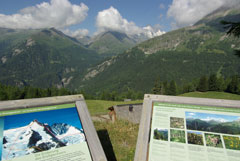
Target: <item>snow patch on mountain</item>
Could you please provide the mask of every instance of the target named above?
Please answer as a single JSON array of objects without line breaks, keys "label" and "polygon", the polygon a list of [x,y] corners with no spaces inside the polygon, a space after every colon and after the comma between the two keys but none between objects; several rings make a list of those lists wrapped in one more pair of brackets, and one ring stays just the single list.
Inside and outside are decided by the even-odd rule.
[{"label": "snow patch on mountain", "polygon": [[85,141],[85,136],[82,130],[67,124],[63,123],[56,123],[51,126],[45,123],[45,124],[41,123],[34,119],[29,125],[13,129],[5,130],[4,132],[2,156],[2,160],[6,160],[38,152],[61,147],[73,144],[77,144]]}]

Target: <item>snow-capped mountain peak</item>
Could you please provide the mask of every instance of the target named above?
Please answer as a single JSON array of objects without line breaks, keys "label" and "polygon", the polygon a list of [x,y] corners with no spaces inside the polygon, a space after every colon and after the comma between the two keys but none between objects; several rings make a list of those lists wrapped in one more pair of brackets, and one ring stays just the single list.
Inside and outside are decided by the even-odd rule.
[{"label": "snow-capped mountain peak", "polygon": [[5,130],[3,135],[4,135],[2,158],[2,160],[12,159],[13,158],[38,152],[56,148],[66,146],[66,145],[77,144],[85,141],[85,136],[82,131],[77,128],[67,124],[63,123],[56,123],[51,126],[45,123],[41,123],[37,120],[33,120],[31,123],[26,126],[21,127],[13,129]]}]

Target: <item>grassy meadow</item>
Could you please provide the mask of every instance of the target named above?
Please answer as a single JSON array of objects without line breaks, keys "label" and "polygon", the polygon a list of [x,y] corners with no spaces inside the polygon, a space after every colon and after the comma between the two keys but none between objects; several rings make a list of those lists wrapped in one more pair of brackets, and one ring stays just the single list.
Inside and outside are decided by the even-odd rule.
[{"label": "grassy meadow", "polygon": [[[139,124],[133,124],[127,121],[121,120],[117,120],[115,123],[103,121],[104,122],[98,121],[94,121],[94,125],[98,134],[98,136],[100,140],[105,153],[108,160],[115,161],[133,161],[136,145]],[[87,105],[91,116],[103,115],[108,114],[108,108],[115,105],[124,104],[131,104],[140,103],[144,102],[142,100],[126,102],[116,101],[93,100],[92,100],[86,100]]]},{"label": "grassy meadow", "polygon": [[103,115],[108,113],[108,108],[115,105],[125,104],[129,104],[142,103],[143,101],[144,100],[131,101],[127,102],[119,101],[113,101],[97,100],[86,100],[86,104],[87,104],[90,115]]},{"label": "grassy meadow", "polygon": [[240,95],[234,94],[223,92],[216,92],[210,91],[212,92],[195,92],[185,93],[179,96],[192,97],[207,98],[222,99],[236,100],[240,100]]}]

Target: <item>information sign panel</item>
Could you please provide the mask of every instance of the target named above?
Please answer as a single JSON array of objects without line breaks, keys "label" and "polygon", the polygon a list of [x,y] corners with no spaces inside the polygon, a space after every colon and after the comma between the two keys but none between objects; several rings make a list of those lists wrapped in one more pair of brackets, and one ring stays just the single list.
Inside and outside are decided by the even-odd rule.
[{"label": "information sign panel", "polygon": [[[148,95],[144,102],[143,112],[145,111],[145,115],[143,113],[139,133],[139,137],[143,137],[140,139],[147,139],[144,141],[140,141],[138,137],[137,147],[135,155],[135,160],[142,158],[139,160],[160,161],[208,161],[216,160],[221,161],[239,161],[240,155],[240,114],[239,101],[233,101],[209,99],[203,99],[180,97],[160,96]],[[142,119],[149,123],[143,125]],[[146,146],[144,148],[144,142]]]},{"label": "information sign panel", "polygon": [[[94,146],[99,146],[100,143],[98,139],[86,135],[87,130],[89,134],[89,127],[85,127],[84,126],[83,122],[90,118],[89,113],[84,112],[80,115],[79,109],[87,111],[84,99],[78,100],[77,104],[81,103],[85,106],[78,106],[74,103],[66,104],[58,104],[55,99],[56,105],[46,106],[46,102],[38,107],[24,108],[16,108],[12,109],[8,107],[8,111],[3,109],[0,102],[1,109],[0,114],[0,150],[1,160],[22,161],[28,160],[35,161],[54,161],[58,160],[75,161],[75,160],[82,161],[93,161],[101,159],[96,159],[94,148],[90,148],[92,145],[88,143],[88,139],[97,140]],[[102,160],[106,160],[102,150],[101,153]],[[91,132],[96,134],[94,127],[92,127]],[[7,103],[3,101],[2,105]],[[35,101],[33,100],[23,100],[28,101]],[[89,126],[94,126],[92,125],[88,123]],[[102,148],[100,144],[100,150]],[[93,136],[97,137],[97,135]]]}]

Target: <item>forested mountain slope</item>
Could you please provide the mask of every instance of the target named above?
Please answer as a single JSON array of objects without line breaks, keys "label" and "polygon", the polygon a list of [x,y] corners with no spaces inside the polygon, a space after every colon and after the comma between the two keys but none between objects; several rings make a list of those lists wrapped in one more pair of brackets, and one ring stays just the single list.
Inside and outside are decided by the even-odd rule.
[{"label": "forested mountain slope", "polygon": [[61,32],[53,28],[48,29],[30,30],[17,30],[0,28],[1,37],[0,38],[0,80],[3,84],[18,85],[18,86],[29,85],[40,87],[48,87],[52,86],[63,87],[67,87],[77,76],[81,75],[88,68],[98,62],[100,58],[96,52],[88,49],[81,45],[77,40],[67,36]]},{"label": "forested mountain slope", "polygon": [[226,36],[226,30],[220,22],[221,20],[232,21],[240,21],[240,7],[238,6],[233,8],[221,8],[208,15],[191,27],[187,27],[173,31],[146,41],[127,51],[100,64],[88,72],[82,80],[81,87],[87,91],[94,92],[105,89],[110,90],[115,90],[119,91],[130,88],[147,92],[153,87],[154,81],[158,78],[162,81],[168,81],[175,80],[179,85],[191,81],[204,75],[208,75],[216,73],[219,76],[230,76],[240,73],[240,58],[235,55],[235,50],[239,48],[240,40],[234,37]]}]

